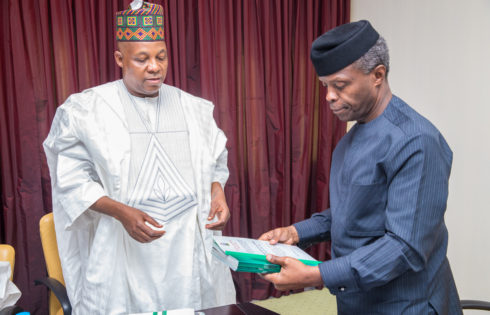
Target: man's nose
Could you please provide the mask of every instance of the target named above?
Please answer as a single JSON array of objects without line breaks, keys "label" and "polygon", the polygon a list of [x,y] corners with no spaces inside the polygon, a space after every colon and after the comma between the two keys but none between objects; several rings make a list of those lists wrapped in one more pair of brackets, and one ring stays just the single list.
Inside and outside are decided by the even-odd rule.
[{"label": "man's nose", "polygon": [[338,96],[333,89],[328,88],[327,91],[326,96],[326,100],[330,103],[332,103],[338,100]]},{"label": "man's nose", "polygon": [[148,72],[152,72],[152,73],[160,71],[159,70],[158,64],[155,59],[150,59],[149,61],[148,68]]}]

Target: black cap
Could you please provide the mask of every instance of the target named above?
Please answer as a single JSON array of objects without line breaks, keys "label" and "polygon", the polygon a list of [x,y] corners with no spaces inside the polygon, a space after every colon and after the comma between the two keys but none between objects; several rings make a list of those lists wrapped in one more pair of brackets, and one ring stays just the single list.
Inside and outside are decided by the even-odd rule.
[{"label": "black cap", "polygon": [[319,37],[313,42],[310,56],[318,76],[324,76],[332,74],[346,67],[354,62],[361,57],[375,44],[379,37],[379,35],[369,22],[365,20],[341,25],[325,33]]}]

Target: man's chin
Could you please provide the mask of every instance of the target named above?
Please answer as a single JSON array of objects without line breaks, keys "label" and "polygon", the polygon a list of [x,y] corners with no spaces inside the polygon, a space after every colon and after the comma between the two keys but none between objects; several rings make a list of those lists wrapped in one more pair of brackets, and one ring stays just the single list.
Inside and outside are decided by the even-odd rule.
[{"label": "man's chin", "polygon": [[340,121],[345,122],[352,121],[351,117],[350,117],[347,115],[338,115],[334,114]]},{"label": "man's chin", "polygon": [[153,96],[157,96],[158,94],[158,92],[162,84],[163,83],[159,83],[159,84],[149,86],[144,90],[145,94],[150,97]]}]

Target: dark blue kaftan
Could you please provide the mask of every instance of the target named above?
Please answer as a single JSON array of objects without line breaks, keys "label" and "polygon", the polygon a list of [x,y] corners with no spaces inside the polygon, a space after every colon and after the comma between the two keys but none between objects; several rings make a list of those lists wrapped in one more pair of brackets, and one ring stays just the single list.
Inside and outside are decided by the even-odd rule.
[{"label": "dark blue kaftan", "polygon": [[320,269],[325,286],[337,297],[339,314],[430,314],[436,311],[440,314],[461,314],[458,295],[446,255],[448,235],[444,220],[452,158],[452,152],[441,134],[430,122],[417,113],[398,97],[393,96],[383,114],[368,123],[355,125],[341,140],[334,151],[331,169],[330,192],[330,208],[304,221],[294,224],[300,236],[300,246],[304,247],[320,241],[332,239],[332,260],[320,263]]}]

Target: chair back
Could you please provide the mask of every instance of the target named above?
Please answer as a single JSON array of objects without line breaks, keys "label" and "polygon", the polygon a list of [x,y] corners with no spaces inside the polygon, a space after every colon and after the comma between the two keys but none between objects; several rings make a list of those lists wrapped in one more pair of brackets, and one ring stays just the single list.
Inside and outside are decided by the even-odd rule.
[{"label": "chair back", "polygon": [[11,282],[13,280],[13,276],[15,263],[15,252],[14,248],[10,245],[6,244],[0,244],[0,261],[7,261],[10,263],[11,267],[11,273],[10,278]]},{"label": "chair back", "polygon": [[[43,216],[40,220],[40,234],[48,275],[50,278],[54,278],[64,285],[65,285],[59,255],[54,224],[53,214],[52,212]],[[49,305],[49,315],[62,314],[63,312],[62,307],[53,292],[50,292]]]}]

